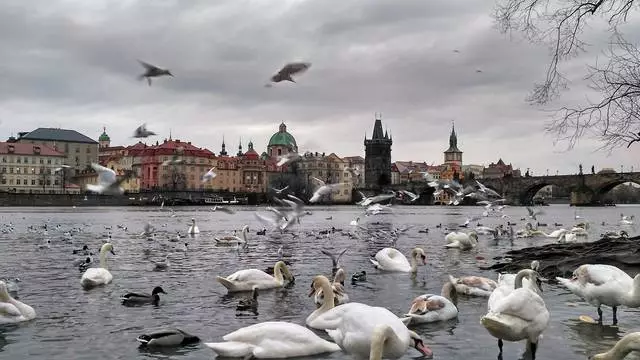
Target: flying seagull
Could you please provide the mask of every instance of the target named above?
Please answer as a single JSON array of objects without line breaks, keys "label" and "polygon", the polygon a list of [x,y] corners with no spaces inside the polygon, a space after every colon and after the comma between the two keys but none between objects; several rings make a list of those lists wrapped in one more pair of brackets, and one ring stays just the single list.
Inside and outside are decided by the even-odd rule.
[{"label": "flying seagull", "polygon": [[158,77],[166,75],[173,77],[173,74],[169,70],[160,68],[145,62],[138,60],[138,61],[145,69],[145,73],[138,77],[139,80],[147,79],[149,85],[150,87],[152,82],[151,77]]},{"label": "flying seagull", "polygon": [[[295,81],[291,76],[301,74],[310,68],[311,63],[305,62],[295,62],[293,63],[288,63],[276,74],[271,77],[271,82],[278,83],[284,81],[290,81],[295,83]],[[264,85],[268,87],[273,86],[270,84]]]},{"label": "flying seagull", "polygon": [[134,132],[133,138],[145,138],[154,135],[156,135],[157,134],[153,132],[146,129],[146,124],[139,126]]}]

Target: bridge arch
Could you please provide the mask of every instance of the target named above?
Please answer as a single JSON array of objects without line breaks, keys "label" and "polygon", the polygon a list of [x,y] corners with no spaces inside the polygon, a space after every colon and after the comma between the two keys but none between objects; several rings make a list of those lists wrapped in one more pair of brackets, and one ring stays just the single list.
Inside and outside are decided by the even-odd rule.
[{"label": "bridge arch", "polygon": [[592,202],[596,204],[600,204],[604,200],[602,200],[605,195],[616,187],[623,184],[629,183],[633,183],[640,186],[640,181],[630,179],[626,178],[622,178],[620,179],[616,179],[606,183],[594,189],[594,197]]},{"label": "bridge arch", "polygon": [[533,203],[533,199],[538,192],[543,188],[550,185],[555,185],[551,183],[546,181],[542,181],[544,182],[537,183],[530,186],[524,191],[520,194],[520,205],[530,205]]}]

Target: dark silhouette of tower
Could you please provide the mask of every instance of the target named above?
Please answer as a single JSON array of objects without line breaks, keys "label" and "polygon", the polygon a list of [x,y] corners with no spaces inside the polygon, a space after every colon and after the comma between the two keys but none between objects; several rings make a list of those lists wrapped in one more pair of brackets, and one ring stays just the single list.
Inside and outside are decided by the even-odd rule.
[{"label": "dark silhouette of tower", "polygon": [[377,113],[376,116],[373,132],[371,139],[366,139],[366,133],[364,142],[365,148],[365,186],[370,189],[380,189],[391,184],[391,151],[392,139],[387,132],[383,132],[382,123]]}]

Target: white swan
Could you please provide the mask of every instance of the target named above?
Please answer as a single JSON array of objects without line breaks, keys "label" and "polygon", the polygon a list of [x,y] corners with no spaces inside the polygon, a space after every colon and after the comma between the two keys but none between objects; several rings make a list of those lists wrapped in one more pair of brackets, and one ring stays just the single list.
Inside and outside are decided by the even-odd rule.
[{"label": "white swan", "polygon": [[[335,306],[337,306],[349,302],[349,297],[346,293],[344,287],[344,282],[346,278],[345,272],[343,268],[338,268],[338,270],[336,271],[332,285],[332,289],[334,293],[334,302]],[[321,288],[317,290],[314,296],[314,301],[317,306],[321,306],[324,301],[323,290]]]},{"label": "white swan", "polygon": [[191,221],[192,221],[192,225],[190,226],[188,230],[188,234],[199,234],[200,232],[198,226],[197,227],[196,222],[195,218],[192,218]]},{"label": "white swan", "polygon": [[[523,272],[531,273],[535,278],[535,271],[529,269],[525,269],[518,273],[516,280],[516,289],[504,297],[491,302],[491,296],[489,303],[489,310],[487,314],[481,318],[481,322],[491,335],[498,339],[500,354],[502,353],[503,340],[515,342],[523,340],[527,340],[527,347],[530,351],[532,356],[532,360],[535,360],[535,356],[539,339],[542,333],[548,325],[550,315],[542,298],[538,293],[528,288],[522,287]],[[535,279],[530,279],[530,284],[536,284]]]},{"label": "white swan", "polygon": [[225,245],[246,244],[247,242],[247,238],[249,231],[249,227],[248,225],[244,225],[241,231],[241,237],[235,236],[228,236],[221,238],[214,238],[216,242],[216,244],[221,245]]},{"label": "white swan", "polygon": [[32,307],[12,298],[8,292],[6,283],[4,281],[0,281],[0,324],[6,324],[22,322],[31,320],[36,317],[36,312]]},{"label": "white swan", "polygon": [[102,285],[108,284],[112,281],[113,277],[111,273],[109,272],[107,264],[107,253],[110,252],[115,255],[112,244],[111,243],[107,243],[102,246],[100,252],[100,268],[90,268],[85,271],[81,278],[81,284],[83,288],[87,289]]},{"label": "white swan", "polygon": [[623,337],[616,343],[614,347],[605,353],[601,353],[593,356],[589,360],[621,360],[625,359],[628,354],[633,351],[640,351],[640,332],[635,332],[627,334]]},{"label": "white swan", "polygon": [[261,270],[255,269],[247,269],[238,271],[226,277],[217,276],[216,280],[228,289],[229,292],[233,292],[252,291],[254,286],[259,290],[275,288],[284,286],[286,280],[290,281],[294,279],[286,265],[283,261],[278,261],[274,267],[274,275],[272,276]]},{"label": "white swan", "polygon": [[346,352],[358,357],[373,360],[381,360],[382,358],[395,359],[402,357],[411,345],[425,356],[432,356],[432,351],[423,342],[419,335],[408,329],[398,317],[385,308],[369,306],[361,303],[350,303],[334,307],[333,294],[329,280],[323,276],[316,276],[312,283],[310,297],[321,287],[325,295],[325,303],[310,316],[316,314],[311,320],[307,317],[307,325],[313,328],[326,330],[330,337]]},{"label": "white swan", "polygon": [[563,228],[555,230],[548,234],[546,234],[546,237],[551,238],[555,238],[559,239],[561,235],[568,232],[568,230]]},{"label": "white swan", "polygon": [[472,296],[485,297],[489,297],[493,291],[497,288],[498,284],[493,280],[484,277],[474,276],[466,276],[458,278],[449,275],[449,280],[454,286],[457,293]]},{"label": "white swan", "polygon": [[457,292],[451,282],[447,281],[443,286],[440,295],[427,294],[416,297],[412,302],[411,307],[409,311],[402,320],[406,325],[412,324],[429,323],[441,321],[446,321],[458,317],[458,310],[456,305],[457,299]]},{"label": "white swan", "polygon": [[377,252],[374,259],[369,259],[377,269],[387,271],[406,272],[417,273],[418,259],[420,259],[421,266],[426,264],[426,256],[424,250],[416,246],[411,253],[411,264],[401,252],[393,248],[385,248]]},{"label": "white swan", "polygon": [[516,289],[516,283],[522,284],[520,287],[528,288],[542,296],[542,291],[541,291],[537,271],[530,269],[524,269],[515,274],[499,274],[498,287],[490,294],[488,301],[488,309],[490,310],[498,303]]},{"label": "white swan", "polygon": [[576,243],[577,241],[577,236],[575,233],[571,232],[566,232],[561,234],[558,240],[559,243],[564,243],[562,244],[569,243]]},{"label": "white swan", "polygon": [[353,220],[350,222],[350,226],[358,226],[359,224],[360,217],[357,217],[357,218]]},{"label": "white swan", "polygon": [[602,321],[602,314],[601,305],[607,305],[612,307],[613,315],[613,324],[617,324],[617,307],[621,305],[632,307],[640,307],[640,273],[632,278],[625,272],[614,266],[597,264],[586,264],[580,266],[574,271],[571,279],[558,277],[555,279],[573,293],[592,305],[597,307],[600,324]]},{"label": "white swan", "polygon": [[296,357],[309,356],[324,353],[340,351],[340,347],[336,344],[322,339],[312,331],[302,326],[293,323],[272,321],[260,323],[241,328],[224,336],[225,342],[209,343],[204,344],[222,357],[245,358],[251,357],[261,359],[265,359]]},{"label": "white swan", "polygon": [[476,232],[472,230],[469,234],[462,232],[455,232],[455,231],[446,235],[444,239],[448,242],[444,247],[451,248],[458,248],[462,250],[467,250],[471,249],[477,245],[478,241],[478,236]]}]

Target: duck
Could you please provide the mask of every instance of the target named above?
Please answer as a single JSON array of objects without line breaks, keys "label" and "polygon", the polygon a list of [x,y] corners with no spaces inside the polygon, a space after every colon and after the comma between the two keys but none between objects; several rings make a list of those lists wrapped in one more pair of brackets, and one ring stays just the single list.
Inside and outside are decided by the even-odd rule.
[{"label": "duck", "polygon": [[451,248],[458,248],[461,250],[469,250],[473,248],[477,245],[478,241],[478,236],[476,232],[472,230],[470,233],[458,232],[454,231],[444,236],[447,243],[444,247]]},{"label": "duck", "polygon": [[624,271],[614,266],[599,264],[585,264],[578,267],[573,273],[572,278],[568,279],[556,276],[556,280],[574,294],[583,299],[591,305],[596,306],[599,318],[598,322],[602,324],[602,314],[601,305],[606,305],[612,307],[613,315],[613,324],[617,325],[617,308],[621,305],[634,308],[640,306],[640,273],[632,278]]},{"label": "duck", "polygon": [[148,304],[159,305],[160,298],[159,293],[168,294],[160,286],[156,286],[152,291],[151,295],[147,294],[137,293],[128,293],[122,296],[121,299],[123,305],[133,305]]},{"label": "duck", "polygon": [[418,264],[426,265],[426,254],[422,248],[416,247],[411,252],[411,264],[401,252],[393,248],[384,248],[376,253],[375,259],[369,259],[376,269],[387,271],[403,272],[416,273]]},{"label": "duck", "polygon": [[72,254],[77,255],[93,255],[89,250],[88,246],[86,244],[81,248],[83,249],[74,249],[72,252]]},{"label": "duck", "polygon": [[358,358],[369,358],[370,360],[395,359],[402,357],[411,345],[424,356],[432,356],[432,350],[424,345],[422,338],[416,333],[408,329],[401,319],[385,308],[371,306],[361,303],[349,303],[334,307],[334,296],[331,284],[325,276],[319,275],[313,278],[309,295],[311,296],[321,288],[325,296],[323,305],[307,317],[306,323],[309,327],[320,330],[326,330],[329,336],[346,352]]},{"label": "duck", "polygon": [[223,336],[224,342],[209,342],[203,344],[221,357],[241,358],[248,359],[252,358],[263,359],[298,357],[310,356],[325,353],[337,352],[341,350],[339,345],[323,339],[307,328],[293,323],[277,321],[268,321],[244,327]]},{"label": "duck", "polygon": [[258,306],[258,287],[254,286],[252,290],[252,296],[249,298],[240,299],[238,304],[236,308],[236,310],[240,311],[251,310],[256,311]]},{"label": "duck", "polygon": [[490,297],[488,303],[488,313],[481,318],[481,323],[489,333],[497,339],[501,358],[503,345],[503,340],[514,342],[526,340],[528,350],[530,350],[532,360],[535,360],[538,343],[542,333],[548,326],[550,315],[543,298],[535,291],[528,287],[523,287],[522,280],[527,273],[530,277],[529,286],[536,286],[535,278],[537,273],[530,269],[520,270],[516,278],[515,289],[503,297]]},{"label": "duck", "polygon": [[84,261],[80,262],[78,266],[79,271],[82,272],[86,271],[91,265],[92,261],[93,261],[91,257],[87,257]]},{"label": "duck", "polygon": [[112,243],[107,243],[102,246],[100,252],[100,268],[88,268],[84,273],[81,278],[81,284],[83,288],[87,289],[99,286],[108,284],[112,281],[113,277],[109,271],[107,265],[107,253],[111,252],[114,256],[115,254]]},{"label": "duck", "polygon": [[457,292],[452,282],[448,281],[442,286],[441,295],[427,294],[416,297],[412,302],[409,311],[402,320],[405,325],[413,324],[430,323],[450,320],[458,317],[457,299]]},{"label": "duck", "polygon": [[498,285],[495,281],[484,277],[476,276],[466,276],[458,278],[449,275],[449,280],[453,285],[457,293],[471,296],[482,297],[489,297],[491,293],[495,290]]},{"label": "duck", "polygon": [[356,273],[352,274],[351,279],[352,284],[356,283],[357,282],[363,282],[367,280],[367,275],[366,271],[362,270],[363,271],[355,272]]},{"label": "duck", "polygon": [[176,347],[194,344],[201,342],[199,338],[184,331],[179,329],[165,329],[138,336],[136,340],[141,343],[141,347]]},{"label": "duck", "polygon": [[611,231],[603,234],[601,234],[601,238],[604,238],[614,240],[621,239],[625,239],[629,237],[629,235],[625,230],[621,230],[617,232],[615,232]]},{"label": "duck", "polygon": [[295,279],[283,261],[278,261],[274,267],[274,275],[272,276],[258,269],[247,269],[238,271],[226,277],[217,276],[216,280],[226,288],[230,292],[252,291],[255,285],[260,290],[270,289],[284,286],[285,280],[294,281]]},{"label": "duck", "polygon": [[168,253],[165,257],[164,261],[154,262],[154,266],[153,271],[163,271],[168,269],[169,265],[169,255]]},{"label": "duck", "polygon": [[615,344],[613,348],[608,351],[604,353],[597,354],[589,358],[591,360],[621,360],[625,359],[630,352],[635,351],[640,351],[640,332],[634,332],[625,335]]},{"label": "duck", "polygon": [[244,225],[241,231],[241,237],[235,236],[228,236],[220,238],[214,238],[216,242],[217,245],[224,245],[247,244],[248,235],[249,231],[249,227],[248,225]]},{"label": "duck", "polygon": [[[336,306],[349,302],[349,297],[346,293],[344,287],[344,282],[346,278],[344,269],[340,268],[336,271],[332,285],[332,289],[334,293],[334,302]],[[314,294],[314,301],[317,307],[321,306],[324,300],[323,292],[321,288]]]},{"label": "duck", "polygon": [[36,312],[32,307],[13,298],[9,293],[7,285],[4,281],[0,281],[0,324],[10,324],[23,322],[31,320],[36,317]]},{"label": "duck", "polygon": [[192,218],[191,221],[192,221],[192,225],[190,226],[188,230],[188,234],[194,235],[195,234],[199,234],[200,232],[198,226],[197,227],[195,218]]}]

